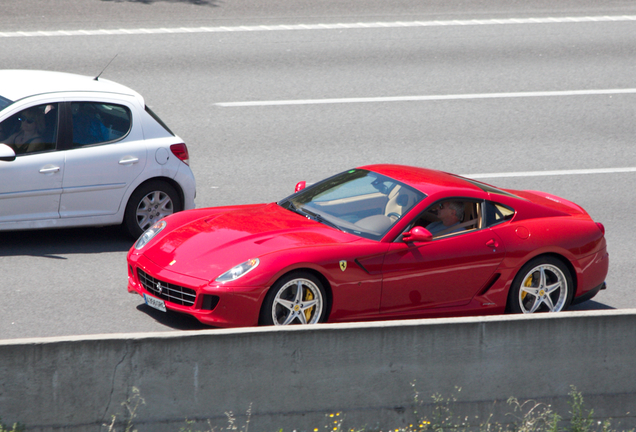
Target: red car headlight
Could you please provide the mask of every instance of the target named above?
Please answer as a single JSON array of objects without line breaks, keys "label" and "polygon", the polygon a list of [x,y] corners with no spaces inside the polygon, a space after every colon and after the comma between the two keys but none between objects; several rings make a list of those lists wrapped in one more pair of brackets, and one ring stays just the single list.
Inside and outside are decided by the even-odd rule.
[{"label": "red car headlight", "polygon": [[221,275],[214,280],[217,282],[226,282],[235,280],[243,276],[258,266],[259,262],[260,262],[258,258],[253,258],[238,265],[229,270]]},{"label": "red car headlight", "polygon": [[137,241],[133,247],[138,250],[145,246],[145,245],[161,231],[166,227],[167,223],[165,220],[160,220],[144,232]]}]

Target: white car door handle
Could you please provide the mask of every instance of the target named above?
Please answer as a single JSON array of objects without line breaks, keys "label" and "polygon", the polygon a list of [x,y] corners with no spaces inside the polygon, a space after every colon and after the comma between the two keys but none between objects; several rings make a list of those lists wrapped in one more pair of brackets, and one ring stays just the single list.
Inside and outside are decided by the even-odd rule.
[{"label": "white car door handle", "polygon": [[119,161],[119,164],[124,165],[130,165],[135,164],[139,162],[139,159],[136,157],[129,156],[124,158]]},{"label": "white car door handle", "polygon": [[56,166],[46,166],[39,170],[40,173],[45,174],[50,174],[55,173],[60,171],[60,167]]}]

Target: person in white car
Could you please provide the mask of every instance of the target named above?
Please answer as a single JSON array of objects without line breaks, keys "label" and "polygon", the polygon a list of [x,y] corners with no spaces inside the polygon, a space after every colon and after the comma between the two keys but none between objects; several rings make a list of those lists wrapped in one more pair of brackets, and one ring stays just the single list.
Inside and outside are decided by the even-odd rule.
[{"label": "person in white car", "polygon": [[20,124],[20,130],[16,132],[7,138],[4,143],[13,147],[17,155],[18,154],[26,153],[28,151],[34,151],[37,147],[37,145],[43,142],[42,134],[45,128],[44,117],[37,109],[27,109],[21,113],[19,118]]}]

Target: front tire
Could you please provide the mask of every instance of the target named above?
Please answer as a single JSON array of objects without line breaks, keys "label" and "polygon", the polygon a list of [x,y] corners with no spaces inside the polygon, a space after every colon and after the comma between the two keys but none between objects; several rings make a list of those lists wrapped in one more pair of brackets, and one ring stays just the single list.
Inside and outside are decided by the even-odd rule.
[{"label": "front tire", "polygon": [[283,277],[274,284],[266,296],[262,309],[259,324],[267,325],[313,324],[323,322],[326,318],[327,307],[325,291],[320,281],[314,276],[305,272],[294,272]]},{"label": "front tire", "polygon": [[574,286],[570,272],[561,260],[551,257],[538,257],[525,264],[514,279],[509,296],[509,310],[514,313],[557,312],[564,310],[568,307],[572,299]]},{"label": "front tire", "polygon": [[134,238],[138,238],[147,229],[164,217],[182,210],[182,205],[180,197],[175,188],[166,182],[159,180],[153,180],[139,186],[131,196],[127,204],[124,217],[124,225],[126,229]]}]

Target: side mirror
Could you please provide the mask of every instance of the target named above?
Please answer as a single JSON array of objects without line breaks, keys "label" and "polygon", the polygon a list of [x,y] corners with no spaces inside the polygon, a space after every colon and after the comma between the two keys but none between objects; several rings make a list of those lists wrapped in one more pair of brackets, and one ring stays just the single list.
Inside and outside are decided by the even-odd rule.
[{"label": "side mirror", "polygon": [[4,161],[8,162],[13,161],[16,159],[16,154],[14,150],[9,146],[5,144],[0,144],[0,161]]},{"label": "side mirror", "polygon": [[297,183],[295,187],[295,193],[296,193],[302,190],[306,187],[306,181],[301,181]]},{"label": "side mirror", "polygon": [[407,232],[403,233],[402,238],[403,242],[429,242],[433,240],[433,235],[426,229],[420,226],[416,226]]}]

